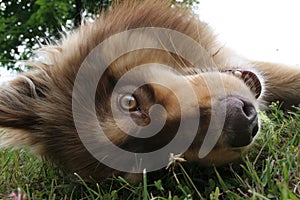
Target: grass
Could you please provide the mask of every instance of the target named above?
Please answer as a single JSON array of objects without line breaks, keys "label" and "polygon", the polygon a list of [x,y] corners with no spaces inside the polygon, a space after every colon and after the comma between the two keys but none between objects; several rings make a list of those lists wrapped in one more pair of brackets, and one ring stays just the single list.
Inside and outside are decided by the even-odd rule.
[{"label": "grass", "polygon": [[0,199],[4,199],[12,192],[16,192],[19,187],[28,200],[35,199],[155,199],[159,200],[172,199],[176,200],[201,199],[289,199],[293,200],[300,199],[300,158],[299,154],[300,146],[300,108],[296,108],[295,112],[285,113],[277,108],[274,103],[271,107],[271,112],[267,115],[262,112],[262,130],[259,138],[250,152],[241,158],[241,162],[220,168],[213,167],[204,169],[192,164],[182,163],[175,163],[165,174],[162,178],[154,180],[145,173],[143,182],[138,185],[133,185],[129,183],[121,177],[117,177],[109,180],[104,184],[90,183],[86,183],[77,175],[71,177],[64,174],[58,169],[50,163],[37,158],[29,153],[27,149],[15,150],[8,149],[0,152]]}]

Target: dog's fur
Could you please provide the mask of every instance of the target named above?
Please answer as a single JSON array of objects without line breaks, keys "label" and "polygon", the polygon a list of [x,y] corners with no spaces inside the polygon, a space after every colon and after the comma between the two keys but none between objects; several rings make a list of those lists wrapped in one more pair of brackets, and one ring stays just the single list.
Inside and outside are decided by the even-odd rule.
[{"label": "dog's fur", "polygon": [[[76,30],[66,35],[58,46],[46,46],[40,50],[44,55],[44,60],[30,63],[34,70],[21,74],[0,89],[0,126],[7,128],[1,135],[1,146],[17,146],[24,145],[29,146],[37,153],[53,161],[70,172],[76,172],[84,178],[91,177],[97,180],[122,173],[102,164],[89,153],[80,140],[73,122],[72,105],[72,91],[77,72],[84,60],[93,49],[110,36],[127,30],[144,27],[161,27],[181,32],[199,43],[205,52],[193,52],[201,59],[196,67],[176,54],[161,50],[149,49],[135,51],[121,56],[112,63],[101,79],[96,94],[96,109],[99,123],[105,127],[104,132],[113,143],[129,151],[140,152],[149,152],[160,148],[167,144],[174,136],[180,122],[180,107],[175,95],[169,89],[150,84],[137,89],[136,94],[143,117],[134,113],[130,116],[139,125],[149,124],[149,110],[152,104],[161,104],[166,109],[166,124],[159,133],[149,139],[136,139],[125,134],[116,125],[113,119],[111,107],[118,110],[118,106],[110,103],[115,94],[112,93],[114,85],[119,78],[134,66],[149,63],[160,63],[173,67],[174,71],[160,71],[154,67],[138,78],[142,79],[154,80],[163,80],[171,84],[171,89],[185,97],[185,101],[192,116],[196,107],[189,104],[189,96],[185,95],[185,89],[181,87],[181,78],[188,77],[198,99],[196,110],[200,110],[200,123],[198,131],[193,143],[186,152],[182,152],[187,160],[191,162],[197,162],[202,165],[219,164],[227,163],[239,157],[240,153],[251,143],[256,132],[257,126],[253,133],[243,135],[243,126],[239,126],[241,113],[250,108],[250,113],[256,116],[256,112],[272,101],[282,101],[284,109],[300,103],[300,69],[277,64],[250,61],[238,56],[233,52],[217,42],[213,33],[206,23],[199,21],[189,10],[170,7],[169,1],[130,1],[114,6],[113,10],[103,14],[92,23],[84,23]],[[225,125],[221,136],[214,148],[205,158],[199,160],[198,153],[206,133],[212,112],[220,112],[217,105],[212,111],[212,104],[227,106],[227,111]],[[262,88],[255,94],[256,87],[232,75],[229,69],[237,69],[243,73],[250,75],[254,72],[258,78]],[[95,124],[87,119],[82,118],[87,134],[94,128]],[[110,52],[118,48],[118,44],[113,44],[110,48],[103,51],[101,57],[110,56]],[[136,37],[136,42],[146,42],[148,36],[143,35]],[[249,141],[244,144],[236,144],[243,137],[250,137]],[[217,79],[221,80],[225,93],[220,90]],[[208,80],[215,86],[212,90],[206,86]],[[242,108],[237,111],[235,105],[242,103]],[[207,66],[207,61],[212,61],[215,67]],[[119,118],[126,114],[119,110]],[[122,125],[126,127],[128,123],[124,120]],[[159,38],[150,38],[151,41]],[[190,137],[188,132],[185,137]]]}]

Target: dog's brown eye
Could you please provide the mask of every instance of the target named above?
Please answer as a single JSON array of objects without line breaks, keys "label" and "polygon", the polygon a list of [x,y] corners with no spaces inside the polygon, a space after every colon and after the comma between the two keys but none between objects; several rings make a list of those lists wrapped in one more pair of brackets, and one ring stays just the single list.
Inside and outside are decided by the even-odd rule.
[{"label": "dog's brown eye", "polygon": [[120,106],[122,110],[129,111],[133,111],[137,109],[138,108],[138,104],[137,101],[135,97],[129,94],[126,94],[119,97],[119,106]]}]

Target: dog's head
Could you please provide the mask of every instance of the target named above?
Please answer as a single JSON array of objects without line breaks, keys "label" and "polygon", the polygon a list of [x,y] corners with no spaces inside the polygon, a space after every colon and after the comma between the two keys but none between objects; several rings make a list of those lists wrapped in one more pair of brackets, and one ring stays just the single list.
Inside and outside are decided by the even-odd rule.
[{"label": "dog's head", "polygon": [[195,161],[204,165],[227,163],[237,158],[252,142],[259,129],[257,111],[262,85],[256,73],[248,69],[225,65],[226,50],[218,47],[208,26],[194,18],[189,12],[169,7],[169,4],[156,1],[146,3],[127,3],[118,6],[112,13],[103,15],[92,24],[84,24],[77,30],[66,37],[60,46],[46,47],[40,51],[46,52],[46,60],[30,64],[36,69],[20,75],[0,90],[0,125],[17,131],[7,131],[2,136],[2,143],[23,144],[32,146],[41,154],[53,160],[72,171],[78,172],[83,176],[105,177],[112,173],[111,168],[121,171],[141,172],[142,168],[157,169],[167,165],[169,153],[179,154],[183,153],[188,161]]}]

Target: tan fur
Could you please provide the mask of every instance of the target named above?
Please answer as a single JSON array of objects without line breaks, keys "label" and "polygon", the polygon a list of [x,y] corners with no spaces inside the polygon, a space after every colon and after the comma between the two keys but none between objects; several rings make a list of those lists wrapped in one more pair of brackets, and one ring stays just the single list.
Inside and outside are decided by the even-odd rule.
[{"label": "tan fur", "polygon": [[[115,5],[113,10],[103,14],[93,23],[83,23],[79,28],[65,36],[59,45],[43,47],[40,51],[46,55],[44,61],[30,63],[36,69],[22,74],[0,90],[0,126],[7,128],[1,137],[1,146],[8,146],[29,145],[39,154],[53,161],[70,172],[76,172],[84,178],[92,177],[97,180],[122,173],[104,165],[95,159],[81,143],[74,125],[72,109],[72,92],[76,75],[83,61],[94,48],[110,36],[123,31],[143,27],[159,27],[166,28],[180,32],[197,41],[205,51],[199,55],[195,51],[192,56],[201,58],[196,66],[192,67],[191,63],[172,53],[159,50],[147,49],[131,52],[122,56],[113,62],[100,81],[96,95],[96,108],[99,121],[95,122],[83,118],[82,123],[86,130],[86,135],[100,123],[104,128],[105,134],[115,144],[120,145],[129,150],[147,152],[161,147],[173,138],[181,116],[179,103],[173,92],[184,95],[188,115],[183,117],[192,118],[195,114],[195,110],[200,109],[200,125],[197,135],[189,149],[184,153],[187,160],[191,162],[197,162],[202,165],[219,164],[227,163],[237,158],[248,146],[233,149],[229,144],[231,135],[224,130],[218,142],[211,153],[203,159],[199,159],[198,152],[205,136],[211,114],[219,112],[218,106],[212,111],[212,105],[229,96],[238,96],[250,102],[256,110],[263,108],[265,104],[277,100],[282,101],[285,108],[289,108],[293,105],[297,105],[300,101],[300,69],[276,64],[249,61],[236,55],[230,50],[219,45],[208,25],[200,21],[188,10],[171,8],[168,1],[149,0],[144,2],[134,1],[127,1],[123,4]],[[122,75],[135,66],[149,63],[158,63],[170,66],[177,72],[158,70],[154,67],[139,77],[149,80],[162,80],[171,84],[171,88],[167,89],[154,84],[137,91],[142,100],[146,114],[153,103],[159,104],[165,107],[167,120],[166,125],[162,131],[147,141],[139,144],[140,139],[131,141],[127,135],[119,129],[111,115],[110,104],[112,86],[109,77],[118,80]],[[240,79],[231,75],[219,72],[228,68],[240,68],[253,71],[263,80],[263,94],[257,99],[246,84]],[[181,86],[187,79],[196,93],[199,105],[194,105]],[[110,58],[118,48],[122,48],[119,43],[112,43],[110,47],[101,53],[101,57]],[[159,42],[147,35],[138,35],[135,39],[136,44]],[[147,118],[143,119],[137,117],[134,121],[138,124],[145,125],[151,121]],[[121,120],[120,126],[131,129],[122,118],[122,112],[118,110],[118,116]],[[217,79],[221,81],[224,87],[220,87]],[[206,66],[211,61],[215,66]],[[208,81],[213,90],[206,85]],[[185,137],[191,137],[188,132]]]}]

